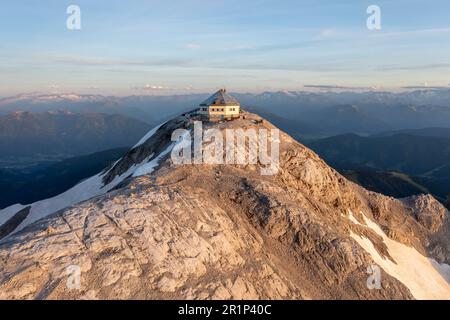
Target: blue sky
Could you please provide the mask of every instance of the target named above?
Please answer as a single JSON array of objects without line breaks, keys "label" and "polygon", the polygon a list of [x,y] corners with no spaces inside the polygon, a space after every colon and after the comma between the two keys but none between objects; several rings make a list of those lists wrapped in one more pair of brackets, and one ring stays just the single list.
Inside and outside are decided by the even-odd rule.
[{"label": "blue sky", "polygon": [[[123,1],[61,0],[19,0],[0,3],[0,95],[4,96],[24,92],[71,92],[120,95],[135,94],[164,94],[211,91],[218,87],[225,86],[234,91],[303,90],[305,85],[322,85],[386,89],[407,86],[448,86],[450,82],[450,4],[447,0],[392,0],[388,1],[342,0],[247,0],[172,0],[168,1],[136,0]],[[82,30],[71,31],[66,28],[66,7],[76,3],[81,9]],[[367,8],[371,3],[381,7],[382,30],[370,31],[366,28]]]}]

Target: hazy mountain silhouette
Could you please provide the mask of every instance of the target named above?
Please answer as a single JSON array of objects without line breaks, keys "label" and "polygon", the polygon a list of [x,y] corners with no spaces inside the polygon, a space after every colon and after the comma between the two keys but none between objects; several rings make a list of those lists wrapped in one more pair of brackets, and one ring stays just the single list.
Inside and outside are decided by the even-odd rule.
[{"label": "hazy mountain silhouette", "polygon": [[65,112],[46,112],[42,113],[16,112],[5,116],[0,116],[0,159],[6,159],[21,160],[18,158],[33,158],[37,159],[41,156],[46,157],[52,156],[62,158],[91,153],[107,149],[130,146],[150,128],[149,124],[123,116],[92,113],[77,114]]}]

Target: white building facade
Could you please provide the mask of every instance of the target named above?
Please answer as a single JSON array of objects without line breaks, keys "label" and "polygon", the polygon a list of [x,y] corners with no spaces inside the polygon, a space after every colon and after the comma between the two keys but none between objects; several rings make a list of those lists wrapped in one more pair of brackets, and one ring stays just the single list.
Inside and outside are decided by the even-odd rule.
[{"label": "white building facade", "polygon": [[200,109],[199,107],[198,113],[204,115],[209,118],[210,121],[225,120],[231,120],[235,118],[239,118],[240,112],[240,103],[233,97],[228,94],[225,89],[221,89],[206,100],[200,104]]}]

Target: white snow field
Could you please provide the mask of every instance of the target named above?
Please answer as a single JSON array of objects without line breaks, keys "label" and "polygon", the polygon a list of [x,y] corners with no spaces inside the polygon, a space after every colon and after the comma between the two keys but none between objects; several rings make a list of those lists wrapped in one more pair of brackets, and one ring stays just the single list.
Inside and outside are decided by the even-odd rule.
[{"label": "white snow field", "polygon": [[139,142],[131,149],[134,149],[138,147],[144,143],[155,134],[158,129],[166,123],[167,122],[164,122],[155,127],[151,130],[143,137],[139,140]]},{"label": "white snow field", "polygon": [[389,253],[396,263],[387,258],[383,258],[378,252],[371,241],[367,238],[351,233],[351,237],[365,250],[370,254],[373,259],[384,271],[404,284],[410,290],[412,295],[417,299],[424,300],[439,299],[450,300],[450,265],[444,264],[440,264],[433,259],[424,256],[415,249],[393,240],[387,237],[380,227],[369,219],[362,213],[364,220],[364,224],[359,223],[350,211],[349,218],[353,223],[368,227],[381,236],[388,249]]},{"label": "white snow field", "polygon": [[[173,143],[152,160],[153,154],[148,157],[139,164],[135,164],[120,176],[116,176],[113,181],[106,185],[103,184],[102,179],[109,172],[100,173],[83,181],[72,188],[61,194],[51,198],[39,201],[29,205],[31,208],[28,216],[10,235],[19,231],[34,222],[67,207],[72,206],[76,204],[101,195],[106,193],[118,185],[126,178],[130,176],[135,177],[152,173],[164,156],[170,153],[175,144]],[[15,204],[0,211],[0,226],[6,222],[19,211],[27,206],[19,204]],[[152,137],[155,133],[162,125],[161,124],[150,131],[132,149],[136,148]],[[119,159],[115,164],[121,160]]]}]

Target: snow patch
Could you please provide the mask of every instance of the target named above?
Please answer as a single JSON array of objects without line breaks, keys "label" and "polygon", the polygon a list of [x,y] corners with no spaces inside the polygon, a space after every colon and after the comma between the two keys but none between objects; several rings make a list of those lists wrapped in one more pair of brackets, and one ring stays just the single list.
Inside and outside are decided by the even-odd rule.
[{"label": "snow patch", "polygon": [[[390,256],[394,259],[396,263],[382,257],[368,238],[351,233],[351,237],[366,251],[371,255],[373,259],[384,271],[404,284],[411,292],[413,296],[417,299],[425,300],[430,299],[450,299],[450,265],[444,264],[440,264],[433,259],[424,256],[415,249],[393,240],[388,237],[377,224],[370,220],[363,214],[365,225],[381,236],[388,249]],[[350,219],[354,224],[363,225],[356,220],[350,211]]]},{"label": "snow patch", "polygon": [[20,204],[16,204],[1,210],[0,211],[0,225],[4,224],[7,221],[11,218],[18,212],[26,207],[26,206]]},{"label": "snow patch", "polygon": [[133,178],[134,177],[140,176],[152,173],[164,156],[171,152],[171,151],[174,146],[174,144],[170,144],[167,148],[156,157],[152,160],[138,167],[133,174]]},{"label": "snow patch", "polygon": [[349,217],[348,217],[351,222],[358,225],[362,225],[354,216],[352,212],[352,211],[349,210]]},{"label": "snow patch", "polygon": [[160,127],[166,123],[167,122],[165,122],[155,127],[146,134],[132,149],[134,149],[138,147],[144,143],[153,136]]},{"label": "snow patch", "polygon": [[[140,176],[152,173],[166,155],[169,154],[176,143],[172,143],[163,151],[154,158],[154,154],[149,156],[140,163],[132,166],[125,172],[119,176],[117,176],[107,185],[103,185],[103,178],[121,159],[115,162],[111,169],[105,172],[100,173],[92,177],[87,179],[63,193],[54,197],[36,202],[30,205],[31,207],[29,215],[11,234],[16,233],[34,222],[58,211],[104,194],[108,192],[114,188],[127,178]],[[7,221],[19,211],[27,206],[16,204],[0,211],[0,226]],[[150,131],[134,148],[140,145],[150,138],[162,125],[161,124]]]},{"label": "snow patch", "polygon": [[54,197],[36,202],[32,204],[30,212],[27,218],[13,231],[16,232],[21,230],[28,225],[50,214],[58,211],[67,207],[107,192],[111,188],[103,187],[102,179],[102,175],[96,175],[82,182],[63,193]]}]

